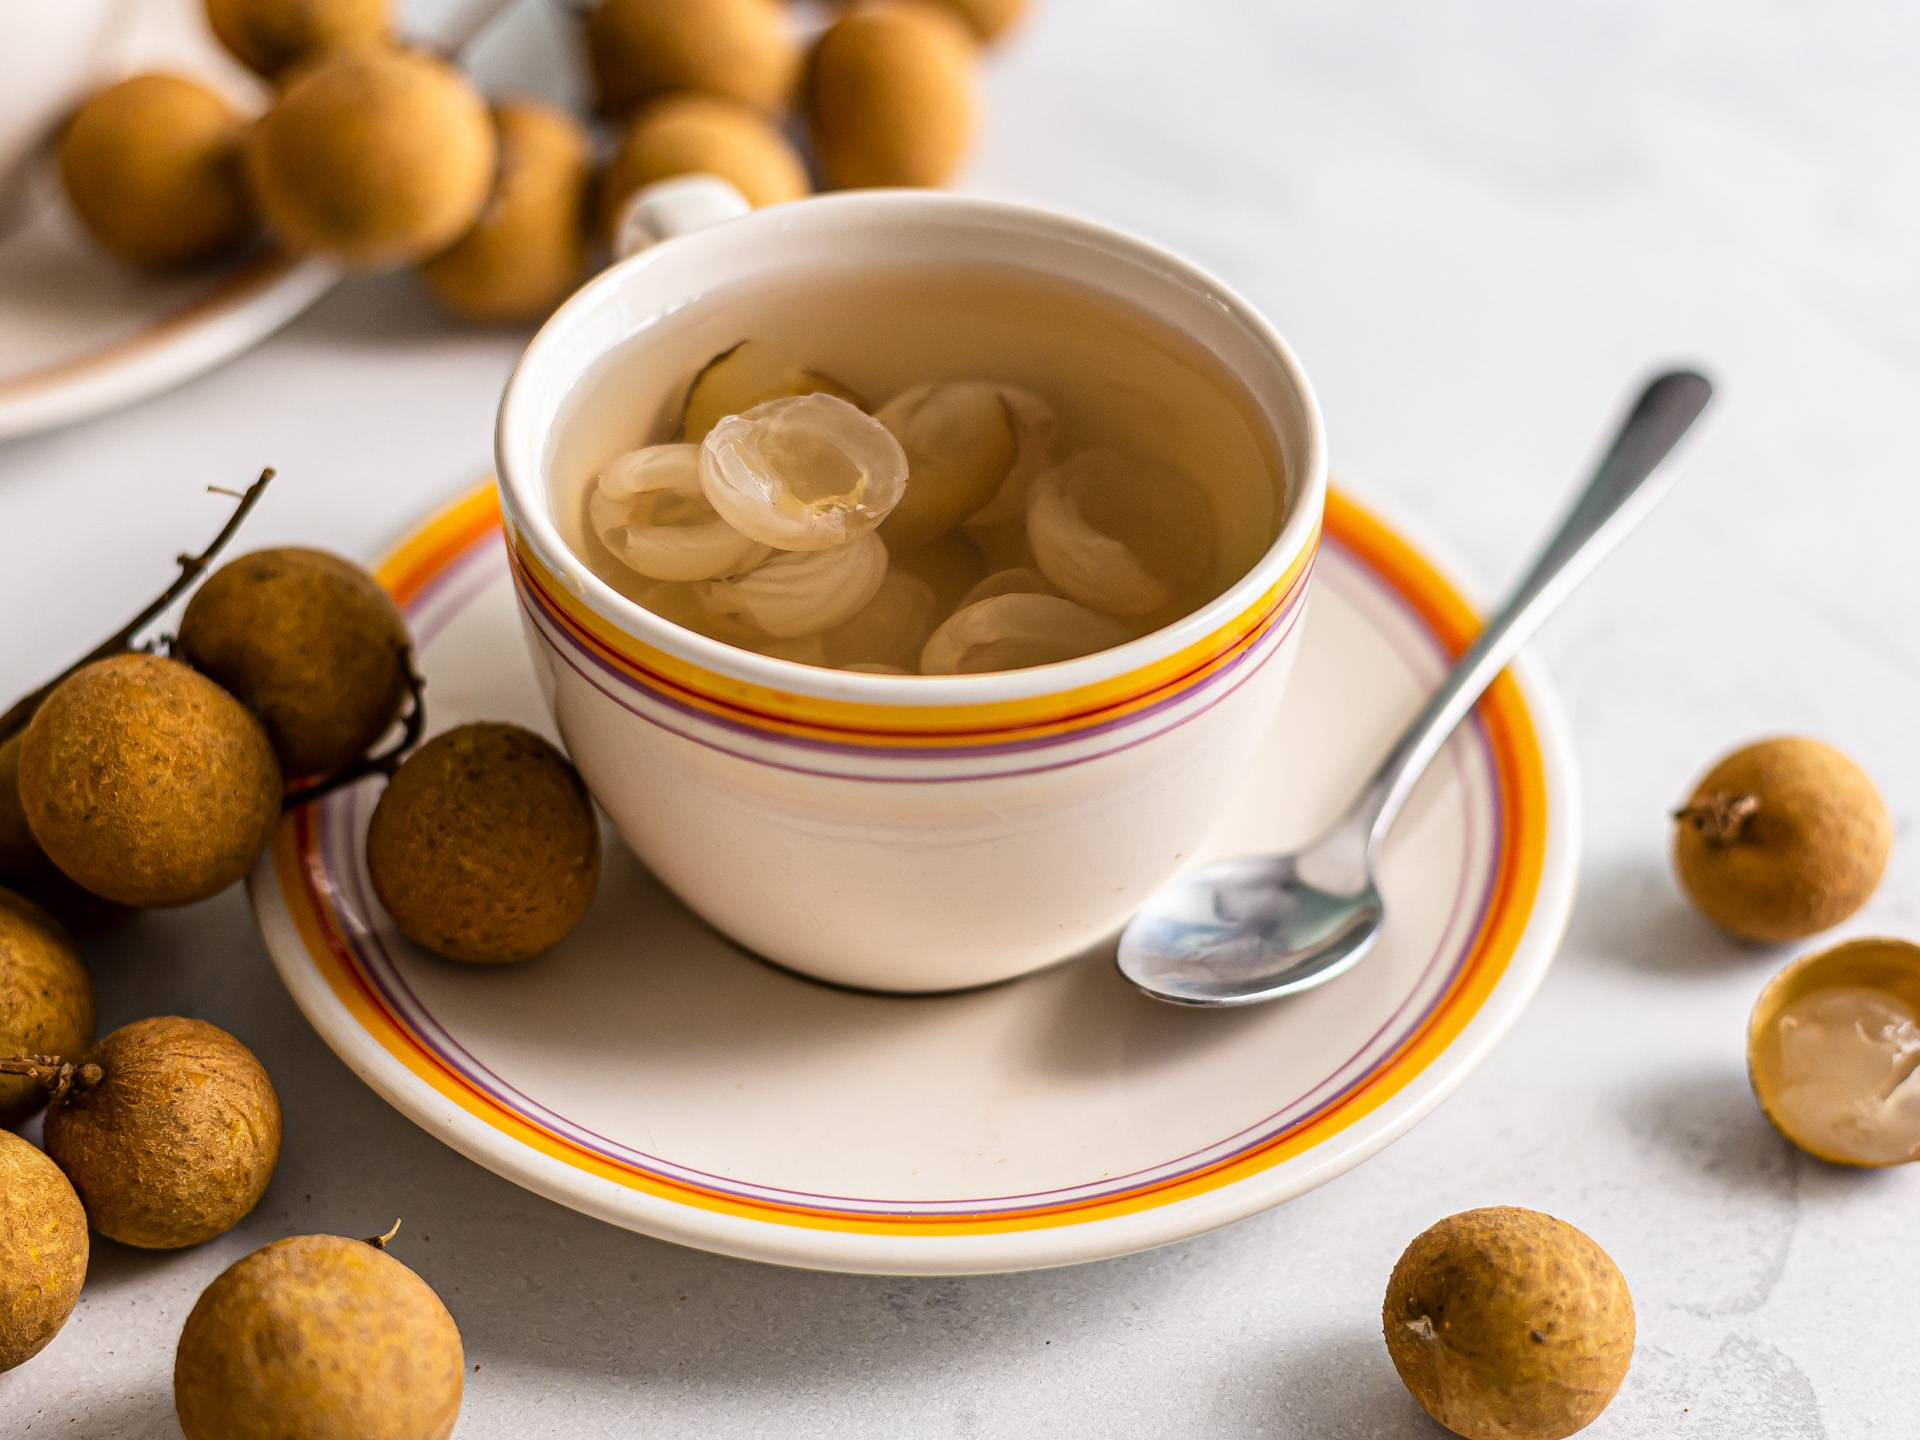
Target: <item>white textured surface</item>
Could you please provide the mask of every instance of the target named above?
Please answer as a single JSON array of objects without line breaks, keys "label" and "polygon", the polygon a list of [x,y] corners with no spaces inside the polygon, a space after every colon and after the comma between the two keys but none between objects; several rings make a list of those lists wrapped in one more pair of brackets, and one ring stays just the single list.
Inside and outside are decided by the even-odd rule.
[{"label": "white textured surface", "polygon": [[[1040,0],[1032,26],[991,69],[987,130],[971,185],[1079,210],[1165,240],[1219,271],[1269,311],[1317,377],[1342,473],[1445,539],[1473,573],[1497,584],[1547,523],[1634,375],[1656,358],[1697,357],[1723,384],[1678,493],[1543,639],[1575,724],[1587,783],[1587,873],[1567,952],[1519,1030],[1436,1116],[1377,1160],[1289,1207],[1184,1247],[1071,1272],[938,1283],[820,1277],[710,1259],[601,1227],[495,1181],[385,1110],[307,1031],[271,976],[238,891],[184,913],[146,917],[96,952],[106,1023],[178,1009],[230,1026],[266,1057],[288,1105],[289,1150],[265,1204],[240,1231],[190,1254],[151,1257],[102,1244],[78,1315],[47,1353],[0,1381],[0,1433],[130,1440],[169,1435],[172,1340],[198,1289],[245,1249],[291,1230],[368,1232],[409,1216],[402,1252],[448,1299],[475,1362],[461,1436],[1280,1436],[1331,1440],[1436,1435],[1400,1391],[1377,1337],[1377,1300],[1399,1247],[1430,1220],[1474,1203],[1532,1204],[1586,1227],[1623,1265],[1641,1312],[1635,1370],[1594,1437],[1849,1437],[1905,1433],[1919,1392],[1911,1343],[1920,1173],[1837,1173],[1785,1151],[1751,1106],[1740,1061],[1745,1009],[1778,957],[1733,950],[1678,907],[1664,872],[1664,810],[1717,750],[1761,731],[1806,730],[1841,743],[1882,782],[1900,829],[1893,872],[1854,930],[1920,931],[1920,584],[1911,565],[1920,375],[1920,181],[1910,140],[1919,19],[1898,5],[1583,4]],[[110,628],[220,510],[197,490],[276,463],[285,473],[249,540],[311,540],[362,555],[486,464],[490,406],[518,343],[442,326],[403,280],[351,285],[251,356],[172,395],[74,430],[0,448],[0,687],[12,693]]]}]

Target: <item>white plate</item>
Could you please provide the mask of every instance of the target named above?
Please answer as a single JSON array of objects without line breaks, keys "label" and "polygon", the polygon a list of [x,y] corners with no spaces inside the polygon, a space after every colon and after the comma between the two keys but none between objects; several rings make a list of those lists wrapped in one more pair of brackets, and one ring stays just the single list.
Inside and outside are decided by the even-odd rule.
[{"label": "white plate", "polygon": [[[1436,766],[1388,843],[1381,877],[1392,915],[1382,946],[1352,974],[1297,1000],[1241,1012],[1179,1011],[1137,996],[1098,953],[1000,988],[937,998],[880,997],[825,988],[752,960],[689,915],[610,837],[601,892],[583,926],[554,953],[521,967],[491,972],[443,963],[409,946],[371,899],[360,846],[378,788],[366,784],[289,817],[249,884],[260,925],[284,982],[317,1031],[369,1085],[417,1123],[494,1171],[564,1204],[641,1232],[727,1254],[822,1269],[925,1274],[1028,1269],[1107,1257],[1193,1236],[1301,1194],[1380,1150],[1448,1095],[1521,1012],[1551,961],[1571,906],[1579,819],[1570,748],[1539,675],[1526,666],[1501,684]],[[1268,848],[1303,838],[1336,808],[1473,627],[1472,613],[1427,561],[1376,518],[1335,496],[1304,651],[1270,748],[1212,854]],[[436,729],[472,718],[510,719],[549,731],[524,650],[490,488],[464,496],[403,541],[381,569],[415,626]]]},{"label": "white plate", "polygon": [[[99,251],[71,217],[49,160],[33,177],[18,214],[0,234],[0,429],[1,441],[107,412],[184,382],[233,357],[276,331],[324,294],[340,274],[331,264],[260,250],[224,265],[177,275],[154,275],[128,269]],[[196,75],[250,106],[259,102],[261,85],[222,52],[205,28],[198,0],[149,0],[115,30],[112,53],[101,58],[103,78],[156,67]]]}]

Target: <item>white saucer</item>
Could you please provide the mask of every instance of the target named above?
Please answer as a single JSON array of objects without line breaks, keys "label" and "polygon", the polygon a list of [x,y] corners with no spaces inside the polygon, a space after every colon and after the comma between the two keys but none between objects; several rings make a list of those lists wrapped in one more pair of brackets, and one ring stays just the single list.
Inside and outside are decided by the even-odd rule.
[{"label": "white saucer", "polygon": [[[1381,878],[1392,916],[1382,947],[1353,973],[1306,997],[1244,1012],[1181,1011],[1139,997],[1112,971],[1110,950],[998,988],[934,998],[892,998],[827,989],[750,959],[679,907],[609,834],[604,880],[588,920],[556,952],[519,968],[489,972],[440,962],[405,943],[370,897],[360,846],[378,787],[366,784],[289,817],[249,884],[263,934],[290,993],[331,1048],[402,1113],[490,1169],[563,1204],[654,1236],[746,1258],[825,1269],[924,1274],[1029,1269],[1108,1257],[1195,1235],[1284,1201],[1350,1168],[1408,1129],[1455,1087],[1521,1012],[1553,957],[1572,903],[1578,830],[1576,783],[1566,735],[1537,670],[1504,680],[1436,766],[1388,844]],[[1382,522],[1337,495],[1331,503],[1304,651],[1265,759],[1211,853],[1261,850],[1301,839],[1340,804],[1473,627],[1472,613],[1428,562]],[[524,651],[491,488],[464,496],[400,543],[381,572],[409,612],[427,677],[433,729],[475,718],[514,720],[550,732]]]}]

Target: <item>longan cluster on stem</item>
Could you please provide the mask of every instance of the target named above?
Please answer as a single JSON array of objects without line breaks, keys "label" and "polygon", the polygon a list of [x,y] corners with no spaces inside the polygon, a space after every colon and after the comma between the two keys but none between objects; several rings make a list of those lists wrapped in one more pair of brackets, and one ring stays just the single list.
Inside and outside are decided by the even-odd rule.
[{"label": "longan cluster on stem", "polygon": [[[450,312],[480,322],[524,322],[545,314],[577,285],[594,244],[608,240],[623,203],[642,186],[681,175],[716,174],[758,207],[803,197],[815,184],[787,121],[806,134],[822,182],[839,187],[942,185],[954,176],[975,133],[975,53],[1017,19],[1023,0],[878,0],[842,8],[816,36],[804,36],[781,0],[596,0],[580,20],[580,54],[606,124],[607,158],[595,183],[595,135],[566,110],[523,96],[488,103],[452,57],[407,43],[396,31],[388,0],[204,0],[210,28],[224,46],[272,87],[265,109],[255,116],[204,82],[174,73],[139,74],[105,87],[81,104],[59,141],[60,174],[73,214],[104,249],[132,266],[161,269],[204,263],[235,251],[264,232],[281,246],[366,271],[416,266],[427,289]],[[495,7],[465,37],[470,41],[505,7]]]}]

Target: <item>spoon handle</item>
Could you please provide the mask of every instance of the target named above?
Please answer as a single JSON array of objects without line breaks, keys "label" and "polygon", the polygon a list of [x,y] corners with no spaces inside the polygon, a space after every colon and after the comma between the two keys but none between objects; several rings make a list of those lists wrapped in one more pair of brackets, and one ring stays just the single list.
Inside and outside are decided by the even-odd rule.
[{"label": "spoon handle", "polygon": [[1713,391],[1708,380],[1695,372],[1675,371],[1655,376],[1644,388],[1576,502],[1503,608],[1493,616],[1379,766],[1338,830],[1365,834],[1369,860],[1420,777],[1449,736],[1542,622],[1667,492],[1670,478],[1652,483],[1667,456],[1705,408]]}]

